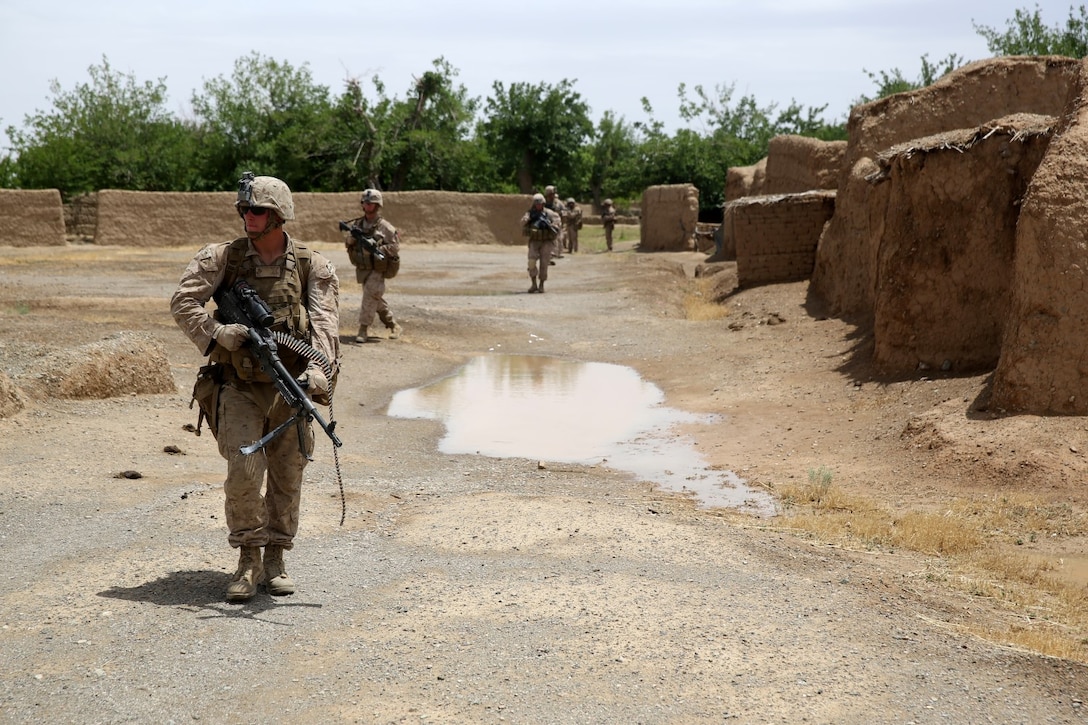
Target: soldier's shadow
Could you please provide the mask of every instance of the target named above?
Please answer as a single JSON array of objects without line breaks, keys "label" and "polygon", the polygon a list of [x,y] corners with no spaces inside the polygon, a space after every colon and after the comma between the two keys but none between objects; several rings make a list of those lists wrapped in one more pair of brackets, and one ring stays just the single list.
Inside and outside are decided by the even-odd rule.
[{"label": "soldier's shadow", "polygon": [[227,603],[223,597],[231,576],[221,571],[207,570],[191,570],[171,573],[152,581],[133,587],[115,587],[99,592],[97,596],[206,612],[205,618],[220,617],[238,617],[253,618],[268,610],[286,607],[302,607],[321,608],[321,604],[309,602],[293,601],[288,598],[273,598],[262,589],[251,599],[242,603]]}]

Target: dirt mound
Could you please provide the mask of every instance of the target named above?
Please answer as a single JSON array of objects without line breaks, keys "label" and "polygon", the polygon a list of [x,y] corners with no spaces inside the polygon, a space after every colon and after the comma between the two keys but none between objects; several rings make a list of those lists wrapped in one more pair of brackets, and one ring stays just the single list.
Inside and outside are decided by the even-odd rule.
[{"label": "dirt mound", "polygon": [[2,371],[0,371],[0,418],[5,418],[15,414],[22,410],[25,406],[25,399],[21,391],[17,388],[12,380]]},{"label": "dirt mound", "polygon": [[16,382],[32,398],[100,399],[131,394],[148,394],[177,392],[164,345],[149,334],[119,333],[103,340],[74,348],[59,350],[43,356],[16,378]]}]

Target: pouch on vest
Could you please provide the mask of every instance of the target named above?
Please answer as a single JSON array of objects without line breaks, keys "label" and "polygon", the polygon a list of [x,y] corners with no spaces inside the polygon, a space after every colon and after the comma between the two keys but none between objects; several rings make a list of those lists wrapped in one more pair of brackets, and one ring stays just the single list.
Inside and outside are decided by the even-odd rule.
[{"label": "pouch on vest", "polygon": [[399,256],[387,256],[385,269],[382,272],[384,279],[391,279],[395,277],[399,271],[400,265],[400,261]]},{"label": "pouch on vest", "polygon": [[207,420],[209,429],[214,437],[217,437],[218,419],[218,405],[220,392],[224,381],[222,366],[217,364],[204,365],[199,369],[193,390],[190,410],[195,402],[199,407],[198,423],[196,429],[196,435],[200,436],[202,421]]}]

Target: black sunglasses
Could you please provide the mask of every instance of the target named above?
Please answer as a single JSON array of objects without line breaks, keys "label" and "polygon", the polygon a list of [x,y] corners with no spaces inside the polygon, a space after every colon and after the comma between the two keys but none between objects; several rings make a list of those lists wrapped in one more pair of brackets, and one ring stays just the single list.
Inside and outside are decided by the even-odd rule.
[{"label": "black sunglasses", "polygon": [[246,213],[250,213],[256,216],[263,216],[269,211],[267,208],[251,206],[239,206],[238,209],[240,216],[244,216]]}]

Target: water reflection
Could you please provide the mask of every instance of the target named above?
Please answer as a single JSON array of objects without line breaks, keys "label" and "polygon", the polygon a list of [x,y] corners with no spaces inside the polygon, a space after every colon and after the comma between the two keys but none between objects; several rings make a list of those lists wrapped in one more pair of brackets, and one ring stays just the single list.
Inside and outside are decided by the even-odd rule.
[{"label": "water reflection", "polygon": [[625,471],[670,490],[691,492],[704,507],[741,507],[764,516],[774,511],[768,495],[745,487],[743,480],[730,471],[710,471],[689,440],[669,432],[677,423],[720,421],[717,417],[699,416],[662,406],[663,392],[627,367],[602,363],[569,361],[550,357],[493,354],[476,357],[454,375],[429,386],[397,392],[386,413],[393,417],[443,420],[447,431],[439,446],[440,452],[480,454],[495,457],[519,457],[549,461],[598,464]]}]

